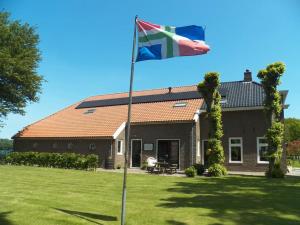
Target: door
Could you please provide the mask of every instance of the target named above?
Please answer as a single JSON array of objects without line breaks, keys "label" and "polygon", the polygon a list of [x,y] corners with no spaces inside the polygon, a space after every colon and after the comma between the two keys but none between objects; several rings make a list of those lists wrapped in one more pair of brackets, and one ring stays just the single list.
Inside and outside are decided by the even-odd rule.
[{"label": "door", "polygon": [[203,140],[202,143],[202,149],[203,153],[202,151],[203,158],[203,162],[204,166],[207,166],[208,164],[208,157],[209,153],[208,151],[209,147],[208,144],[208,140]]},{"label": "door", "polygon": [[132,167],[140,167],[141,165],[141,156],[142,144],[141,140],[132,140],[131,145],[131,157]]},{"label": "door", "polygon": [[158,140],[157,145],[158,143],[157,149],[157,153],[158,161],[161,162],[165,162],[173,164],[177,164],[179,167],[179,140]]}]

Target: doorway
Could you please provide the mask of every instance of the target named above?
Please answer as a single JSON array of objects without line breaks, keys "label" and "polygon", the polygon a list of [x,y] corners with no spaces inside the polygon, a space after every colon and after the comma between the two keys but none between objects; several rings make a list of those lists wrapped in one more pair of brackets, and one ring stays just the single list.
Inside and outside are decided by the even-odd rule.
[{"label": "doorway", "polygon": [[142,145],[142,141],[139,139],[132,139],[131,142],[131,167],[141,167],[141,161]]},{"label": "doorway", "polygon": [[180,146],[179,140],[157,140],[157,158],[158,162],[166,162],[172,164],[177,164],[179,168],[179,144]]},{"label": "doorway", "polygon": [[208,140],[203,140],[202,143],[202,161],[204,166],[207,166],[208,165],[208,161],[209,153],[208,151],[209,147],[208,142],[209,144]]}]

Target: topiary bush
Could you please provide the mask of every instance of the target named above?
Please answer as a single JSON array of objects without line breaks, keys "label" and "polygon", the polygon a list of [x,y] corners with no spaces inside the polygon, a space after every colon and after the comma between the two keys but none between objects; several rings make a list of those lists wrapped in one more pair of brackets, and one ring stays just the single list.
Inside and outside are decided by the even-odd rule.
[{"label": "topiary bush", "polygon": [[195,169],[198,176],[204,175],[202,174],[205,172],[205,168],[203,164],[196,164],[192,166],[195,168]]},{"label": "topiary bush", "polygon": [[80,169],[85,170],[96,169],[98,166],[99,160],[98,156],[93,154],[85,155],[73,153],[56,153],[34,152],[13,152],[4,158],[4,163],[14,165],[38,166],[45,167],[63,168],[68,169]]},{"label": "topiary bush", "polygon": [[208,169],[208,175],[211,176],[218,177],[227,175],[227,171],[225,167],[222,165],[215,163],[216,164],[212,164]]},{"label": "topiary bush", "polygon": [[185,175],[188,177],[195,177],[196,173],[196,169],[192,166],[190,167],[185,169]]},{"label": "topiary bush", "polygon": [[[266,68],[258,72],[257,76],[260,80],[265,92],[264,109],[266,116],[266,118],[269,123],[269,128],[267,131],[266,136],[268,144],[268,149],[269,165],[267,173],[266,171],[266,176],[271,177],[277,178],[281,176],[284,172],[283,171],[279,172],[281,170],[280,163],[282,155],[283,135],[283,119],[281,115],[283,111],[283,105],[281,100],[281,96],[277,88],[280,83],[280,79],[285,71],[285,65],[281,62],[277,62],[267,66]],[[279,166],[275,165],[278,164]]]}]

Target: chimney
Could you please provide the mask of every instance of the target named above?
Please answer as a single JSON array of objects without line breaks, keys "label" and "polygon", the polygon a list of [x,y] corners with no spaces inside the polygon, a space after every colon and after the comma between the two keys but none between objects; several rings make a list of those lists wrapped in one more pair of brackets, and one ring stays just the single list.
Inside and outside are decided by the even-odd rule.
[{"label": "chimney", "polygon": [[245,73],[244,71],[244,82],[251,82],[252,80],[252,74],[250,70],[249,69],[246,69]]},{"label": "chimney", "polygon": [[168,87],[169,93],[171,93],[172,89],[172,87]]}]

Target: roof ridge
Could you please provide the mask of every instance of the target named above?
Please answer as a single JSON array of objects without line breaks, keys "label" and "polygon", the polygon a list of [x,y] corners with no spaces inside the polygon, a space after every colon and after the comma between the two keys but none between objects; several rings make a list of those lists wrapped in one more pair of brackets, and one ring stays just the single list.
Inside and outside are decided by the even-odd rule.
[{"label": "roof ridge", "polygon": [[[129,92],[128,91],[124,91],[122,92],[108,93],[97,95],[93,95],[88,97],[82,100],[86,100],[91,98],[104,96],[109,95],[125,94]],[[168,87],[163,87],[161,88],[157,88],[142,90],[138,90],[132,92],[134,93],[140,93],[148,91],[154,91],[168,89]],[[190,87],[197,86],[197,84],[193,84],[189,85],[185,85],[172,87],[173,88],[179,88]],[[227,81],[221,82],[221,84],[228,83],[239,83],[243,82],[243,80],[240,80],[236,81]],[[252,81],[250,82],[258,85],[262,85],[261,84],[255,81]]]},{"label": "roof ridge", "polygon": [[[121,92],[109,93],[103,94],[90,96],[84,99],[85,100],[89,98],[96,97],[98,97],[108,95],[123,94],[128,93],[128,91],[123,91],[125,92]],[[138,93],[143,92],[150,91],[161,90],[166,89],[167,91],[168,87],[164,87],[162,88],[157,88],[142,90],[133,91],[133,93],[140,92]],[[197,86],[197,84],[192,84],[194,85],[186,85],[171,87],[174,88],[179,88],[188,87]]]}]

